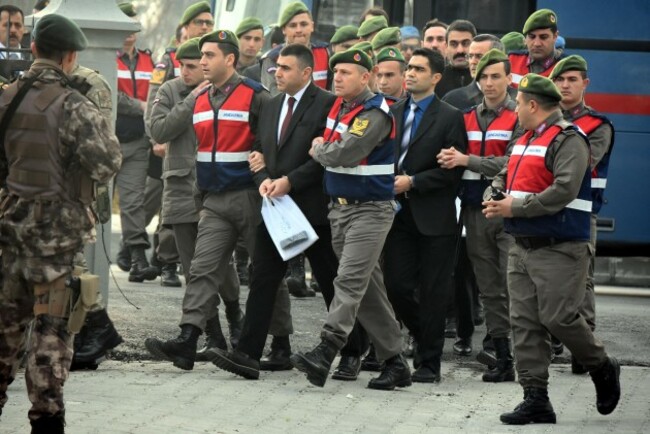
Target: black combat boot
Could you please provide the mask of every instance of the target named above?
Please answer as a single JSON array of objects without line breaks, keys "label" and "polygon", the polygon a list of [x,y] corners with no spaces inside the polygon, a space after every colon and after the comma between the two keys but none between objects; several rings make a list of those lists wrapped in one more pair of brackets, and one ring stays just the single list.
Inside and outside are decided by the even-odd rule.
[{"label": "black combat boot", "polygon": [[509,338],[493,338],[497,359],[495,368],[487,371],[483,374],[482,379],[485,382],[496,382],[515,381],[515,374],[513,364],[513,357]]},{"label": "black combat boot", "polygon": [[244,248],[237,247],[235,250],[235,258],[236,268],[239,280],[241,285],[248,286],[250,281],[249,278],[249,267],[248,269],[249,256],[247,250]]},{"label": "black combat boot", "polygon": [[360,369],[364,371],[368,371],[379,372],[383,369],[383,365],[377,358],[374,346],[371,342],[368,352],[362,361]]},{"label": "black combat boot", "polygon": [[131,268],[128,279],[131,282],[142,282],[145,280],[151,281],[156,279],[160,273],[156,266],[150,266],[147,260],[144,247],[139,246],[130,247],[131,259],[132,257]]},{"label": "black combat boot", "polygon": [[216,314],[206,322],[205,332],[206,338],[204,347],[197,351],[195,358],[195,361],[203,362],[212,360],[207,351],[213,348],[218,348],[227,351],[227,343],[222,331],[219,316],[218,309]]},{"label": "black combat boot", "polygon": [[597,409],[600,414],[607,415],[613,412],[617,405],[620,397],[620,366],[618,360],[612,357],[608,357],[606,362],[599,368],[590,372],[591,376],[596,388],[597,398]]},{"label": "black combat boot", "polygon": [[162,341],[155,338],[147,338],[145,341],[145,347],[155,356],[165,360],[172,361],[174,366],[184,370],[192,370],[195,359],[198,338],[202,331],[196,326],[189,324],[182,324],[181,331],[178,337],[167,341]]},{"label": "black combat boot", "polygon": [[556,415],[549,400],[547,389],[531,387],[526,387],[524,390],[524,401],[517,405],[513,412],[505,413],[500,416],[501,423],[516,425],[523,425],[531,423],[556,423]]},{"label": "black combat boot", "polygon": [[131,268],[131,254],[128,247],[121,242],[120,249],[116,256],[116,263],[122,271],[129,272]]},{"label": "black combat boot", "polygon": [[233,301],[228,301],[224,302],[225,306],[225,311],[229,329],[229,340],[233,350],[237,347],[244,322],[244,315],[239,304],[239,300],[235,300]]},{"label": "black combat boot", "polygon": [[361,358],[357,356],[345,355],[341,355],[339,363],[337,367],[334,371],[332,375],[332,379],[346,381],[354,381],[357,379],[359,372],[361,368]]},{"label": "black combat boot", "polygon": [[[113,349],[123,342],[123,339],[115,328],[105,309],[97,310],[88,313],[83,327],[80,334],[82,341],[80,347],[75,349],[72,363],[76,369],[96,369],[96,360],[104,356],[108,351]],[[75,337],[75,345],[77,341]]]},{"label": "black combat boot", "polygon": [[323,387],[329,374],[329,371],[338,351],[334,344],[326,340],[322,340],[313,350],[305,353],[298,352],[291,355],[290,360],[294,367],[307,374],[307,378],[310,383],[319,387]]},{"label": "black combat boot", "polygon": [[171,264],[163,264],[161,268],[161,286],[168,287],[181,287],[182,284],[177,273],[177,264],[173,263]]},{"label": "black combat boot", "polygon": [[53,415],[39,417],[38,419],[30,420],[30,423],[32,427],[31,432],[33,434],[64,434],[65,419],[63,413],[60,412]]},{"label": "black combat boot", "polygon": [[259,370],[270,371],[275,371],[290,370],[294,368],[290,360],[291,352],[291,348],[289,336],[274,336],[271,343],[271,351],[259,361]]},{"label": "black combat boot", "polygon": [[412,385],[411,373],[408,364],[401,354],[398,354],[385,361],[385,365],[379,377],[371,379],[368,384],[368,388],[380,390],[393,390],[397,387],[407,387]]},{"label": "black combat boot", "polygon": [[315,293],[312,289],[307,287],[305,279],[305,271],[304,256],[302,254],[288,261],[289,274],[286,279],[286,281],[289,291],[289,293],[295,297],[301,298],[308,297],[314,297]]}]

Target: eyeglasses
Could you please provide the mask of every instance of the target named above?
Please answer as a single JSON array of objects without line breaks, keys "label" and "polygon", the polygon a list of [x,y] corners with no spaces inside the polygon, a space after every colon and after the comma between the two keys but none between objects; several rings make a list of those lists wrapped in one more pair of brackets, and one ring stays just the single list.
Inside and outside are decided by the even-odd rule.
[{"label": "eyeglasses", "polygon": [[214,22],[213,20],[205,19],[198,19],[198,18],[192,20],[192,23],[197,26],[202,26],[204,25],[210,27],[214,26]]}]

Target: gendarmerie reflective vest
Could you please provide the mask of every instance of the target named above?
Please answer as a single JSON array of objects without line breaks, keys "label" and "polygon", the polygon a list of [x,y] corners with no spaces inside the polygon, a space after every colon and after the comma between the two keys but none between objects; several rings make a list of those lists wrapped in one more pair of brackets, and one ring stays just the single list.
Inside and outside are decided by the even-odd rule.
[{"label": "gendarmerie reflective vest", "polygon": [[[329,57],[328,44],[317,42],[311,43],[311,48],[314,60],[314,68],[312,74],[312,80],[315,85],[328,91]],[[280,51],[287,45],[281,44],[268,52],[261,58],[263,59],[267,57],[275,62],[277,61]],[[274,74],[276,68],[270,68],[266,73]]]},{"label": "gendarmerie reflective vest", "polygon": [[[588,167],[583,176],[581,185],[577,198],[568,203],[564,208],[555,214],[529,218],[504,218],[504,227],[507,232],[515,236],[540,237],[550,237],[565,240],[590,240],[590,222],[592,206],[591,201],[590,175]],[[549,127],[538,137],[532,138],[533,131],[527,131],[517,142],[512,151],[508,164],[508,170],[506,183],[507,193],[517,198],[521,198],[531,194],[541,193],[553,184],[554,174],[546,167],[545,158],[549,146],[564,129],[556,124]],[[576,128],[571,125],[566,128]]]},{"label": "gendarmerie reflective vest", "polygon": [[604,123],[609,124],[612,130],[612,136],[608,151],[603,156],[591,173],[592,201],[593,206],[592,211],[596,215],[600,210],[603,203],[603,197],[607,182],[607,176],[611,152],[614,145],[614,130],[613,126],[607,117],[590,109],[589,108],[587,113],[573,120],[573,123],[588,137],[592,133],[600,126]]},{"label": "gendarmerie reflective vest", "polygon": [[250,108],[255,93],[260,91],[264,88],[258,83],[242,77],[242,80],[229,95],[217,111],[212,105],[209,96],[212,86],[207,89],[197,97],[194,110],[193,123],[198,143],[196,163],[198,188],[202,191],[217,192],[250,188],[254,187],[252,175],[249,169],[248,158],[255,138],[250,125]]},{"label": "gendarmerie reflective vest", "polygon": [[[487,127],[486,131],[482,131],[477,116],[477,108],[475,107],[463,114],[468,138],[468,154],[481,157],[488,156],[503,157],[505,153],[517,123],[517,116],[515,112],[504,107],[498,115]],[[471,205],[481,205],[483,198],[483,193],[490,183],[488,179],[479,173],[466,169],[462,176],[462,188],[460,196],[463,203]]]},{"label": "gendarmerie reflective vest", "polygon": [[169,56],[172,62],[173,68],[173,77],[180,77],[181,73],[180,68],[181,67],[180,63],[176,58],[176,53],[175,49],[169,51]]},{"label": "gendarmerie reflective vest", "polygon": [[118,90],[133,98],[136,98],[142,101],[147,101],[148,92],[149,86],[152,76],[154,65],[151,55],[148,51],[138,50],[137,61],[133,74],[129,67],[122,59],[120,51],[117,55],[117,66]]},{"label": "gendarmerie reflective vest", "polygon": [[[508,54],[511,65],[511,69],[512,81],[511,86],[518,88],[519,83],[525,75],[531,72],[528,65],[529,59],[529,55],[528,51],[515,51]],[[545,77],[549,77],[556,64],[563,56],[558,59],[547,59],[546,69],[538,73],[536,73]]]},{"label": "gendarmerie reflective vest", "polygon": [[[83,170],[77,169],[77,173],[67,173],[66,163],[60,155],[61,144],[59,136],[59,128],[62,121],[64,100],[74,91],[63,83],[65,79],[61,71],[61,81],[36,81],[27,93],[14,114],[5,135],[5,153],[8,166],[8,175],[6,179],[6,187],[9,193],[26,200],[42,200],[64,202],[78,205],[89,204],[92,200],[93,182]],[[11,102],[24,80],[23,78],[6,89],[0,98],[0,119]]]},{"label": "gendarmerie reflective vest", "polygon": [[353,109],[339,118],[339,114],[344,99],[338,97],[328,115],[326,128],[323,136],[327,142],[334,142],[339,141],[344,133],[353,126],[357,116],[366,111],[376,109],[385,114],[392,124],[392,128],[388,138],[372,150],[370,154],[353,167],[325,167],[325,192],[332,197],[341,197],[354,200],[392,200],[394,196],[394,152],[395,126],[387,103],[381,95],[376,95],[369,100]]}]

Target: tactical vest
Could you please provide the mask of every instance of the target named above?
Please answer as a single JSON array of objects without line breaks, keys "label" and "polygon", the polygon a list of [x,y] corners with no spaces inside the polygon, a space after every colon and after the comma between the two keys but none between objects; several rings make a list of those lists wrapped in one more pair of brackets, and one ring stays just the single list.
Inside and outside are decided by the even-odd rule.
[{"label": "tactical vest", "polygon": [[343,133],[347,131],[360,113],[370,110],[376,109],[382,112],[391,120],[392,128],[389,137],[371,151],[369,155],[353,167],[326,167],[324,179],[326,193],[331,196],[357,200],[391,200],[394,196],[394,154],[395,124],[385,100],[381,95],[376,95],[364,104],[358,106],[338,119],[343,101],[339,96],[328,115],[326,128],[323,136],[327,142],[335,142],[340,140]]},{"label": "tactical vest", "polygon": [[[50,82],[36,81],[27,93],[14,114],[5,135],[5,152],[8,168],[6,186],[10,194],[26,200],[43,200],[73,203],[79,201],[87,205],[93,200],[93,181],[80,169],[75,173],[66,173],[67,168],[60,154],[59,126],[63,117],[63,102],[73,91],[61,82]],[[0,116],[4,115],[10,103],[23,83],[23,79],[6,89],[0,98]]]},{"label": "tactical vest", "polygon": [[154,67],[153,61],[149,52],[147,51],[138,50],[137,63],[132,75],[129,66],[125,64],[121,57],[119,51],[117,57],[117,66],[118,90],[133,98],[146,102],[148,95],[149,84],[152,78],[152,74]]},{"label": "tactical vest", "polygon": [[591,183],[593,208],[592,213],[597,214],[600,210],[603,203],[603,197],[607,182],[607,176],[611,152],[614,145],[614,128],[608,118],[596,112],[590,110],[582,116],[573,120],[573,122],[585,135],[589,137],[591,133],[604,123],[609,124],[612,129],[612,136],[609,148],[600,161],[592,171],[591,176]]},{"label": "tactical vest", "polygon": [[[589,167],[583,175],[581,186],[576,199],[567,204],[564,208],[555,214],[528,218],[504,218],[504,226],[506,231],[515,236],[522,236],[551,237],[564,240],[590,240],[590,217],[592,210]],[[527,131],[517,142],[512,151],[508,164],[508,170],[506,183],[507,193],[516,198],[522,198],[530,194],[540,193],[552,185],[554,180],[554,174],[546,167],[545,158],[548,147],[563,130],[559,125],[551,125],[538,137],[532,139],[533,131]]]},{"label": "tactical vest", "polygon": [[[211,86],[198,96],[194,107],[193,123],[198,143],[196,163],[198,188],[202,191],[216,192],[254,187],[252,175],[249,169],[248,159],[255,137],[250,126],[250,107],[256,90],[249,80],[242,80],[230,94],[218,110],[213,109],[209,96]],[[215,111],[218,116],[215,123]]]},{"label": "tactical vest", "polygon": [[[510,59],[512,80],[511,87],[518,88],[519,83],[524,76],[530,72],[528,64],[529,59],[529,55],[527,51],[521,52],[512,52],[508,55]],[[545,77],[549,77],[557,62],[557,60],[555,60],[543,71],[537,74]]]},{"label": "tactical vest", "polygon": [[327,86],[329,66],[329,52],[325,46],[313,46],[312,51],[314,59],[314,69],[312,74],[312,78],[315,85],[326,90],[327,90]]},{"label": "tactical vest", "polygon": [[[514,111],[503,108],[502,112],[488,125],[486,131],[482,131],[478,120],[476,107],[465,113],[464,117],[468,140],[468,154],[481,157],[488,156],[503,157],[505,153],[517,123],[517,115]],[[471,205],[481,205],[483,197],[483,193],[490,184],[489,180],[479,173],[466,169],[462,176],[462,187],[460,197],[463,203]]]}]

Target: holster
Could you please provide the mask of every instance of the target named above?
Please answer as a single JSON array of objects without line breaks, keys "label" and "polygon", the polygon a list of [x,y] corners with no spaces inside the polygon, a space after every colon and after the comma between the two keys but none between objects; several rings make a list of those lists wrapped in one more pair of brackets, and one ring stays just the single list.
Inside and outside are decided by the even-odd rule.
[{"label": "holster", "polygon": [[88,312],[97,301],[99,288],[99,276],[86,273],[78,276],[73,276],[69,281],[69,285],[72,289],[72,296],[70,302],[71,309],[68,321],[68,330],[72,333],[78,333],[84,325],[85,319]]},{"label": "holster", "polygon": [[[68,287],[65,276],[63,276],[53,281],[46,283],[39,283],[34,285],[34,294],[37,300],[34,306],[34,316],[43,315],[44,314],[59,318],[64,318],[68,317],[69,311],[69,302],[71,295],[71,288]],[[39,300],[48,302],[38,302]]]}]

